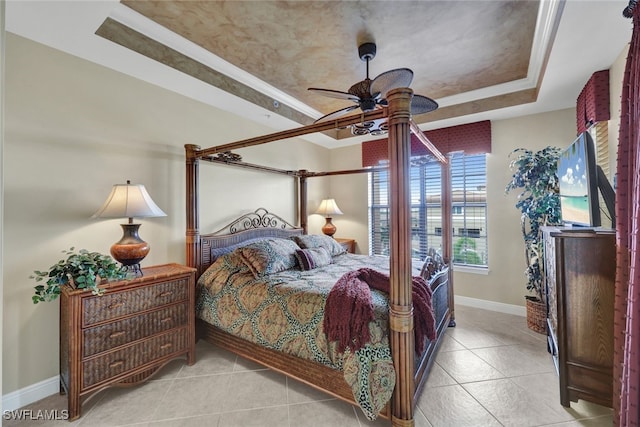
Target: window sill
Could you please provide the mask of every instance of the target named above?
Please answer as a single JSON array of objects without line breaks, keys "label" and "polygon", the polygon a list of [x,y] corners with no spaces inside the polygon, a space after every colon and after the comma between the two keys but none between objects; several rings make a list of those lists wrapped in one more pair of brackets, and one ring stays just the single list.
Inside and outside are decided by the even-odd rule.
[{"label": "window sill", "polygon": [[488,267],[481,267],[465,266],[453,264],[453,272],[468,273],[473,274],[488,275],[489,271]]}]

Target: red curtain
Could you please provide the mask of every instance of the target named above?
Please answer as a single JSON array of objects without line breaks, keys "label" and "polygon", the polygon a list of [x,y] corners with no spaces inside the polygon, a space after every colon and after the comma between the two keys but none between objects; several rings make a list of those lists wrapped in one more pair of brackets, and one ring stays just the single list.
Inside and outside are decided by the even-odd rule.
[{"label": "red curtain", "polygon": [[[640,201],[640,17],[640,7],[632,7],[636,10],[626,10],[625,14],[632,14],[633,30],[625,71],[623,83],[620,126],[617,159],[616,228],[617,267],[616,272],[614,326],[614,424],[621,427],[638,426],[638,411],[640,376],[639,349],[640,345]],[[615,398],[619,393],[619,400]]]},{"label": "red curtain", "polygon": [[609,70],[603,70],[592,74],[589,80],[579,95],[577,100],[576,107],[577,134],[584,132],[594,123],[602,121],[606,121],[610,119],[610,100],[609,77]]},{"label": "red curtain", "polygon": [[[482,121],[474,123],[426,131],[423,132],[442,154],[445,154],[457,151],[463,151],[467,154],[491,153],[491,121]],[[388,155],[387,138],[362,143],[362,163],[363,167],[373,166],[378,165],[379,161],[388,159]],[[411,155],[416,156],[430,154],[426,147],[420,142],[416,136],[411,134]]]}]

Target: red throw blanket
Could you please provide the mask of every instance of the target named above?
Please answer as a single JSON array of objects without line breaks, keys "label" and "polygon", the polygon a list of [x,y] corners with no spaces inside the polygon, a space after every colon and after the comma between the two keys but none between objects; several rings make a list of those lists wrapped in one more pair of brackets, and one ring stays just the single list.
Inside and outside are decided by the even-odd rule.
[{"label": "red throw blanket", "polygon": [[[344,274],[336,283],[330,292],[326,301],[323,326],[329,341],[338,341],[338,351],[342,352],[348,347],[354,352],[367,344],[370,338],[368,323],[374,319],[374,311],[371,296],[370,287],[384,292],[389,293],[390,283],[389,276],[385,274],[369,268],[362,268]],[[424,350],[424,341],[425,335],[430,341],[436,338],[435,322],[431,300],[431,289],[422,277],[412,277],[412,297],[414,309],[414,328],[416,351],[420,355]]]}]

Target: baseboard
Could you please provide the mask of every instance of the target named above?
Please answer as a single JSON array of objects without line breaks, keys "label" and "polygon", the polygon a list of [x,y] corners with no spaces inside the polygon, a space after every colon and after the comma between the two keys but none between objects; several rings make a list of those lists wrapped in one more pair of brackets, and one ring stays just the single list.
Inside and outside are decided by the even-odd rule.
[{"label": "baseboard", "polygon": [[2,396],[2,411],[10,411],[15,410],[32,403],[59,392],[60,388],[60,380],[58,375],[9,393]]},{"label": "baseboard", "polygon": [[494,311],[503,313],[516,315],[526,317],[526,307],[522,306],[497,302],[456,295],[455,294],[454,299],[455,304],[457,304]]}]

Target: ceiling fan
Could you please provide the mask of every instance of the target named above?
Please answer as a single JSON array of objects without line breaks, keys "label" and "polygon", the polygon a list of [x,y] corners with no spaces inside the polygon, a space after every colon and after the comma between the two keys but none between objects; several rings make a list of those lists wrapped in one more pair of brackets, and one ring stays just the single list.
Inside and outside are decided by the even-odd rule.
[{"label": "ceiling fan", "polygon": [[[388,102],[384,97],[389,90],[396,88],[409,86],[413,77],[413,71],[407,68],[400,68],[387,71],[379,75],[372,80],[369,77],[369,61],[376,56],[376,44],[370,42],[359,45],[358,50],[360,59],[366,62],[366,78],[350,87],[347,92],[329,89],[309,88],[309,90],[329,97],[353,101],[355,104],[330,113],[316,120],[316,123],[335,119],[359,107],[364,113],[387,106]],[[435,111],[438,107],[437,102],[425,96],[414,94],[411,105],[411,113],[415,115]]]}]

